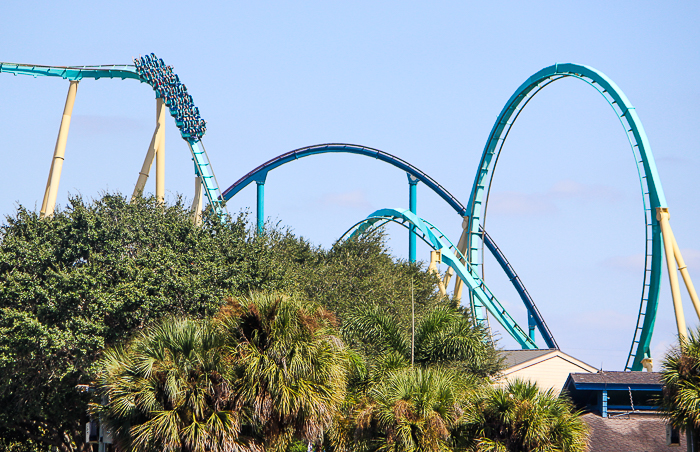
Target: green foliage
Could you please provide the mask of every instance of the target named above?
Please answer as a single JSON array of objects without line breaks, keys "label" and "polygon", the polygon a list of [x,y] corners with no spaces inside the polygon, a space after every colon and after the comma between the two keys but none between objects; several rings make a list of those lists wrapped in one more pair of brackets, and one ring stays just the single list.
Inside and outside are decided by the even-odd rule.
[{"label": "green foliage", "polygon": [[678,345],[667,353],[662,363],[662,381],[664,385],[663,395],[661,401],[661,408],[671,424],[676,428],[682,431],[691,430],[695,441],[700,437],[700,329],[690,332],[689,337],[685,339],[681,338]]},{"label": "green foliage", "polygon": [[[414,344],[413,361],[416,365],[426,367],[436,365],[454,367],[465,374],[464,378],[483,377],[495,374],[500,368],[500,362],[496,351],[483,328],[476,326],[468,313],[444,303],[430,309],[423,309],[422,316],[416,321]],[[343,328],[344,336],[355,343],[360,343],[374,374],[369,379],[381,380],[387,372],[409,366],[411,362],[411,325],[407,326],[395,315],[389,314],[381,305],[372,308],[356,309],[347,318]]]},{"label": "green foliage", "polygon": [[354,311],[381,306],[384,311],[394,316],[401,325],[409,328],[411,321],[411,291],[412,285],[417,312],[420,313],[437,305],[442,298],[436,289],[437,277],[425,271],[421,265],[393,259],[386,245],[384,230],[377,229],[354,240],[336,242],[330,250],[314,248],[307,242],[296,238],[288,233],[283,235],[275,231],[269,233],[276,245],[281,266],[285,266],[298,291],[304,293],[307,298],[318,302],[336,314],[341,323]]},{"label": "green foliage", "polygon": [[200,318],[216,312],[225,297],[254,290],[284,288],[270,244],[249,235],[243,219],[222,223],[210,215],[200,228],[191,223],[187,209],[180,203],[164,207],[151,198],[129,203],[120,195],[107,195],[88,204],[78,197],[71,199],[69,206],[49,219],[40,219],[37,214],[20,207],[15,216],[7,218],[0,231],[0,437],[18,434],[70,452],[81,446],[89,394],[76,392],[75,385],[91,383],[91,367],[104,347],[113,344],[165,315],[187,315]]},{"label": "green foliage", "polygon": [[249,408],[266,450],[284,451],[293,439],[319,444],[344,399],[347,385],[347,376],[350,366],[348,353],[344,344],[335,331],[335,319],[333,314],[317,304],[296,296],[288,297],[272,294],[254,294],[249,297],[231,300],[222,310],[222,321],[229,343],[230,357],[228,373],[232,391],[241,406]]},{"label": "green foliage", "polygon": [[455,430],[454,435],[458,446],[481,452],[507,452],[512,451],[545,452],[553,451],[572,452],[583,452],[587,448],[588,428],[567,399],[556,395],[552,390],[542,391],[533,383],[516,380],[503,386],[486,386],[473,393],[471,398],[470,409],[466,411],[460,426]]},{"label": "green foliage", "polygon": [[175,452],[286,450],[293,440],[319,444],[344,398],[349,366],[347,349],[335,333],[332,314],[316,304],[297,297],[255,294],[248,297],[230,300],[213,321],[167,319],[137,335],[126,346],[109,349],[101,359],[98,392],[105,404],[93,403],[93,413],[101,416],[112,429],[119,449],[140,452],[159,450]]},{"label": "green foliage", "polygon": [[[296,293],[305,299],[323,306],[345,324],[357,311],[382,309],[405,334],[411,326],[411,285],[415,295],[416,315],[419,320],[444,302],[436,290],[437,278],[418,265],[392,259],[388,252],[382,231],[367,234],[356,240],[338,243],[329,250],[320,249],[286,231],[272,228],[259,236],[252,233],[243,216],[223,222],[209,212],[200,228],[192,225],[188,209],[180,202],[165,207],[151,197],[130,203],[120,195],[107,194],[89,203],[78,197],[70,198],[69,205],[46,220],[22,207],[0,227],[0,437],[8,439],[0,448],[8,451],[11,441],[32,439],[39,448],[54,448],[67,452],[82,449],[89,393],[76,391],[76,385],[92,385],[103,350],[124,342],[167,315],[202,320],[217,312],[226,297],[239,297],[256,291]],[[363,357],[371,357],[371,347],[359,337],[348,337],[361,353],[347,350],[352,381],[366,380],[367,370]],[[417,354],[441,356],[449,361],[444,350],[439,352],[439,335]],[[397,368],[405,363],[405,354],[395,356]],[[316,423],[326,426],[327,416]],[[311,430],[304,437],[313,438]]]},{"label": "green foliage", "polygon": [[466,407],[467,395],[470,388],[464,381],[463,376],[453,370],[434,368],[430,369],[412,368],[406,368],[390,373],[385,380],[377,384],[369,391],[366,400],[353,412],[356,425],[355,437],[357,441],[347,450],[408,452],[413,451],[434,452],[451,450],[451,432],[461,420]]},{"label": "green foliage", "polygon": [[187,320],[170,318],[163,321],[139,334],[124,347],[117,347],[107,350],[99,363],[98,393],[107,404],[93,404],[92,409],[112,431],[116,446],[120,449],[138,452],[162,451],[166,452],[233,451],[259,451],[253,441],[239,434],[246,415],[231,392],[231,383],[223,376],[227,373],[226,338],[216,324],[205,320]]}]

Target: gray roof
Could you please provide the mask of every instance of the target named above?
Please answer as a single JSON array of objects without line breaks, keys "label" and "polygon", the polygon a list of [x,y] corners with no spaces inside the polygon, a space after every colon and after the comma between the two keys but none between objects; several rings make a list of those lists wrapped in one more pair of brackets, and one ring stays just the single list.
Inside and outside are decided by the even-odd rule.
[{"label": "gray roof", "polygon": [[503,363],[506,369],[548,354],[556,350],[557,349],[537,349],[535,350],[503,350],[500,352],[503,359]]},{"label": "gray roof", "polygon": [[574,383],[606,384],[641,385],[661,385],[661,372],[619,371],[600,371],[596,373],[571,373],[570,376]]},{"label": "gray roof", "polygon": [[666,446],[666,421],[657,415],[634,415],[604,418],[592,413],[581,416],[590,428],[590,435],[588,452],[606,452],[613,451],[626,452],[639,451],[654,452],[669,451],[680,452],[686,450],[685,434],[680,434],[680,446]]}]

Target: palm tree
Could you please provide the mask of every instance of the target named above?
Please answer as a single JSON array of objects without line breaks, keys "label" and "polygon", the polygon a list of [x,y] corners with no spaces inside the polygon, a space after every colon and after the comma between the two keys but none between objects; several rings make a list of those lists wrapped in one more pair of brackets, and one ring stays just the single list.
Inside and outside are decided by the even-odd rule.
[{"label": "palm tree", "polygon": [[562,397],[557,397],[552,390],[541,391],[535,383],[515,380],[502,387],[486,386],[472,394],[471,408],[466,412],[461,424],[452,434],[459,445],[473,451],[486,452],[524,451],[533,452],[544,452],[551,451],[574,452],[584,451],[587,446],[588,430],[584,422],[568,400]]},{"label": "palm tree", "polygon": [[98,392],[105,403],[93,405],[91,410],[112,430],[119,449],[140,452],[156,450],[168,452],[198,452],[211,451],[240,452],[261,450],[254,441],[239,434],[246,414],[231,396],[230,382],[225,378],[226,366],[224,351],[225,338],[212,322],[180,319],[169,319],[145,330],[123,347],[108,349],[99,363],[100,370]]},{"label": "palm tree", "polygon": [[692,440],[688,450],[698,450],[700,435],[700,329],[691,331],[687,339],[681,338],[678,345],[668,352],[662,362],[662,381],[664,385],[661,407],[671,425],[681,431],[689,432]]},{"label": "palm tree", "polygon": [[381,379],[385,372],[406,367],[413,363],[424,367],[434,365],[457,367],[471,375],[482,377],[495,374],[500,368],[500,360],[486,331],[473,323],[471,317],[465,312],[445,305],[441,305],[427,312],[416,324],[413,350],[411,327],[404,327],[399,320],[380,307],[355,312],[348,317],[343,328],[343,332],[348,341],[359,342],[375,369],[375,379]]},{"label": "palm tree", "polygon": [[448,369],[439,369],[405,368],[391,373],[387,379],[369,390],[367,400],[355,411],[356,430],[355,434],[357,441],[353,450],[406,452],[411,451],[434,452],[451,450],[451,431],[462,418],[468,389],[458,372]]},{"label": "palm tree", "polygon": [[254,422],[259,428],[266,450],[284,450],[293,439],[319,445],[345,397],[349,364],[349,354],[343,342],[335,333],[333,315],[319,306],[296,296],[290,297],[272,294],[254,294],[249,297],[229,300],[222,310],[219,320],[227,333],[230,361],[231,389],[240,405],[250,407]]}]

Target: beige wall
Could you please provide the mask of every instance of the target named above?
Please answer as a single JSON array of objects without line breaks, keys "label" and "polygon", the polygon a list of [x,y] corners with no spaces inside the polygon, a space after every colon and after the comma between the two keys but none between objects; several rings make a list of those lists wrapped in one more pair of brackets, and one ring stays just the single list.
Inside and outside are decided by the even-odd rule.
[{"label": "beige wall", "polygon": [[545,389],[552,388],[556,394],[559,394],[568,377],[569,373],[580,373],[584,372],[595,373],[596,369],[559,352],[553,352],[553,353],[512,367],[504,371],[503,378],[495,384],[504,384],[506,380],[514,380],[518,378],[522,380],[528,380],[536,382],[540,388]]}]

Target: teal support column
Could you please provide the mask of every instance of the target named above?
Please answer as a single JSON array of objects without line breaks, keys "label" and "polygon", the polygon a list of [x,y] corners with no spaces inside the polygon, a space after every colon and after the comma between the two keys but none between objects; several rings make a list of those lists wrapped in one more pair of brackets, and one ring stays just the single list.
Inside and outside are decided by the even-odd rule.
[{"label": "teal support column", "polygon": [[265,181],[256,181],[257,185],[257,208],[256,212],[257,222],[257,230],[258,234],[262,234],[264,227],[264,223],[265,219],[264,214],[264,189]]},{"label": "teal support column", "polygon": [[[418,179],[408,173],[407,174],[409,185],[409,211],[415,215],[417,212],[417,189]],[[409,229],[409,262],[414,263],[416,262],[416,239],[415,226],[411,225]]]},{"label": "teal support column", "polygon": [[530,310],[528,310],[528,324],[529,336],[532,340],[534,343],[535,339],[535,330],[537,325],[536,324],[535,318]]},{"label": "teal support column", "polygon": [[607,390],[605,389],[603,390],[602,390],[599,396],[599,408],[601,415],[601,417],[606,418],[608,417],[608,397]]}]

